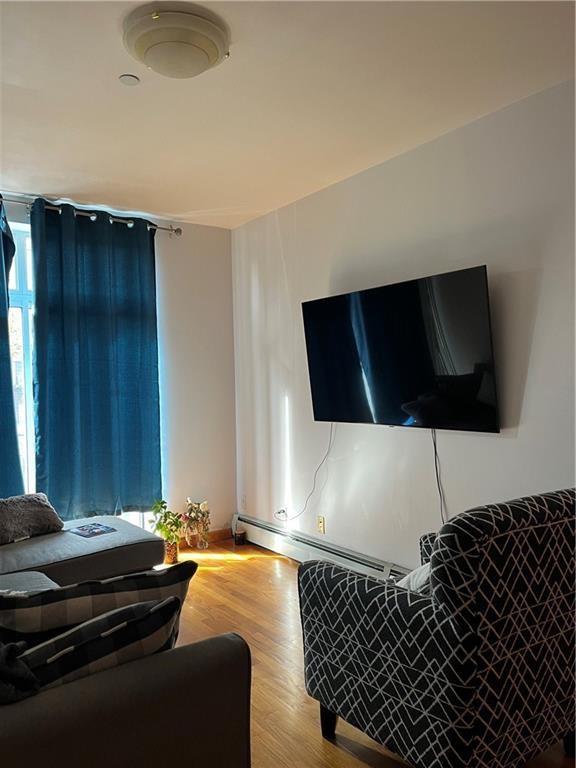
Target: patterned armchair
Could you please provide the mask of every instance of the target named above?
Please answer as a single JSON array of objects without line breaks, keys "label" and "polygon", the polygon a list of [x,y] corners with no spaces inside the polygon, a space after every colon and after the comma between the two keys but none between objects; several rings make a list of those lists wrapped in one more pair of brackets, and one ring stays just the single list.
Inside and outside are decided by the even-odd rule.
[{"label": "patterned armchair", "polygon": [[421,540],[422,560],[431,559],[432,596],[424,596],[325,562],[307,562],[299,568],[299,586],[305,657],[305,675],[308,694],[320,702],[323,736],[333,739],[338,715],[418,768],[516,768],[564,737],[566,745],[574,729],[575,691],[574,654],[574,521],[575,492],[571,489],[490,505],[462,513],[445,524],[437,536],[429,535]]}]

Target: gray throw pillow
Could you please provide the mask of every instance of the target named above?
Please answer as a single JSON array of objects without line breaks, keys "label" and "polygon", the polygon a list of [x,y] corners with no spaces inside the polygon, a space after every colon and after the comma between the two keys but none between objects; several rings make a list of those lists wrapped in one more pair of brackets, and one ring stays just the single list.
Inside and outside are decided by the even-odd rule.
[{"label": "gray throw pillow", "polygon": [[430,564],[429,562],[412,571],[403,578],[396,582],[397,586],[419,593],[429,595],[431,591],[430,576]]},{"label": "gray throw pillow", "polygon": [[29,494],[0,499],[0,545],[10,543],[27,538],[56,532],[62,530],[63,522],[58,515],[48,500],[46,495],[42,493]]}]

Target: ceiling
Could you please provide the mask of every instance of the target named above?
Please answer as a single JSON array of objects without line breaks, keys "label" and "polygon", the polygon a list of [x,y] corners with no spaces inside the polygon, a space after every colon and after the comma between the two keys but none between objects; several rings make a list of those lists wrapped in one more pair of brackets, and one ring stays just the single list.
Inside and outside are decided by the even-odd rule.
[{"label": "ceiling", "polygon": [[[124,52],[121,35],[122,19],[135,5],[122,2],[20,2],[0,2],[2,27],[0,189],[60,197],[186,221],[231,228],[406,151],[481,116],[573,76],[573,4],[565,2],[210,2],[205,6],[220,15],[231,28],[231,57],[218,67],[192,80],[169,80],[146,69]],[[117,77],[127,71],[141,76],[139,87],[123,87]]]}]

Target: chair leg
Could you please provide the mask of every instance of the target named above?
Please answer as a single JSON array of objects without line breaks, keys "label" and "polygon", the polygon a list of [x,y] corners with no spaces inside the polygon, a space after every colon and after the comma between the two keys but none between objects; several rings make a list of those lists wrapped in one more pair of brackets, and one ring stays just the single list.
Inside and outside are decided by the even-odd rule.
[{"label": "chair leg", "polygon": [[564,737],[564,749],[567,756],[572,758],[576,757],[576,735],[574,731]]},{"label": "chair leg", "polygon": [[320,704],[320,714],[321,730],[323,738],[330,740],[334,740],[337,720],[337,715],[327,709],[324,705]]}]

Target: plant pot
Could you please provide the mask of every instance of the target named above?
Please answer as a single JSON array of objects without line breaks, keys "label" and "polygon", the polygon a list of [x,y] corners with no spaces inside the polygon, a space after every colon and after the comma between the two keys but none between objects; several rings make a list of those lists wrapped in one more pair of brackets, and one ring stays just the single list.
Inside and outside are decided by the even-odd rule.
[{"label": "plant pot", "polygon": [[194,547],[196,542],[196,534],[194,526],[188,524],[184,530],[185,539],[188,547]]},{"label": "plant pot", "polygon": [[164,549],[165,553],[164,558],[164,564],[170,565],[175,564],[178,562],[179,547],[177,542],[172,542],[164,541]]},{"label": "plant pot", "polygon": [[195,546],[199,549],[207,549],[209,545],[209,535],[210,525],[209,520],[205,521],[199,521],[195,523],[188,524],[184,531],[187,544],[190,548]]},{"label": "plant pot", "polygon": [[196,545],[198,549],[207,549],[209,545],[209,541],[208,534],[209,530],[207,527],[199,526],[197,533],[197,538]]}]

